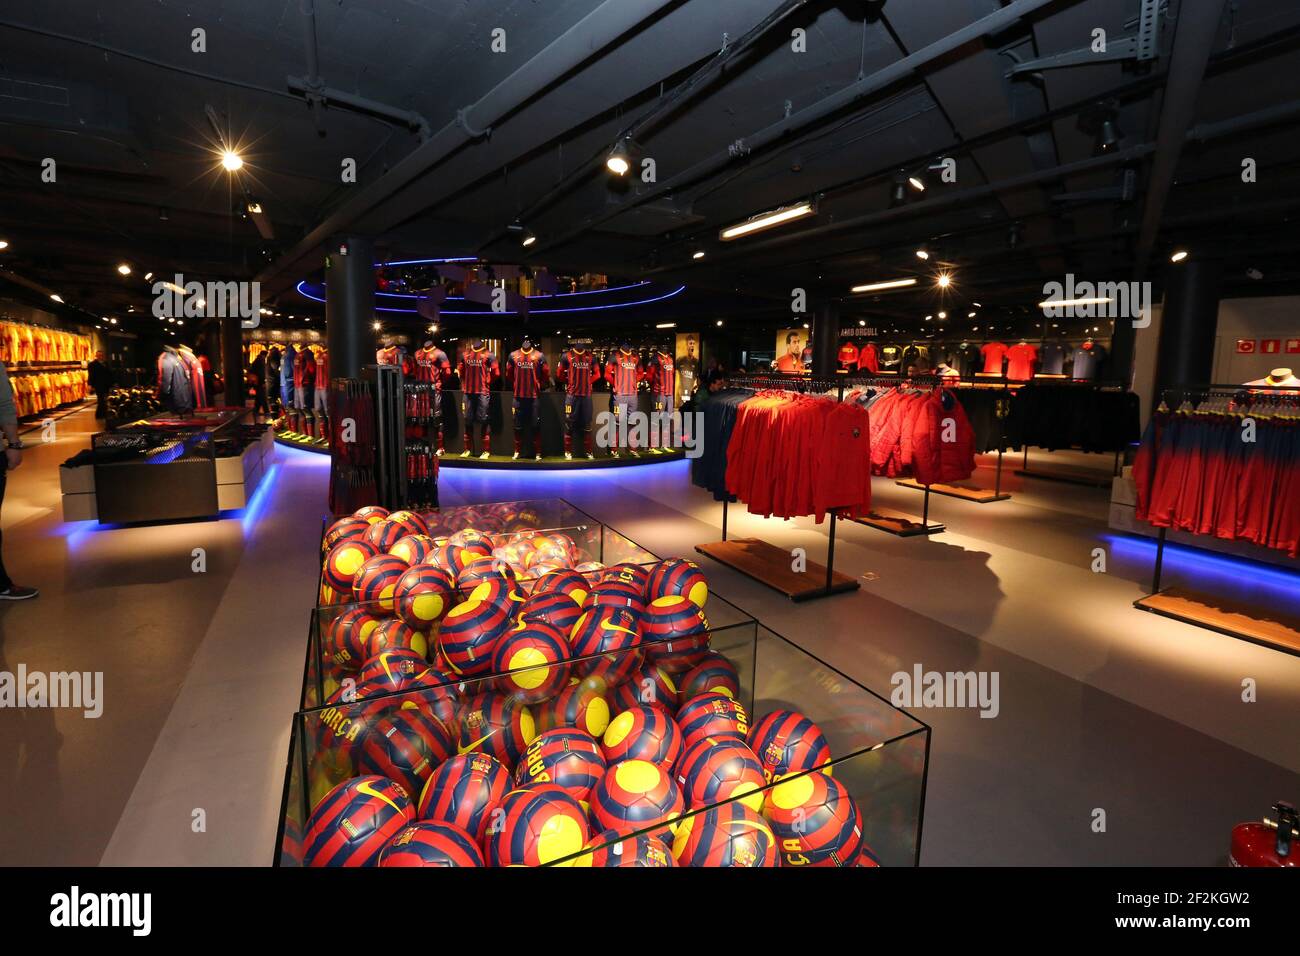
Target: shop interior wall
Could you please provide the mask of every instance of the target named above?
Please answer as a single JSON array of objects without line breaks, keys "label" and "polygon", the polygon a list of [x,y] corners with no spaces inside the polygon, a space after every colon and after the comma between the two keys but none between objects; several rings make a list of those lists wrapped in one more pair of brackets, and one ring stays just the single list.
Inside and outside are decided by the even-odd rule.
[{"label": "shop interior wall", "polygon": [[[1217,383],[1242,383],[1262,378],[1273,369],[1286,367],[1300,373],[1300,296],[1280,296],[1226,299],[1220,303],[1216,336],[1213,380]],[[1260,352],[1266,342],[1277,341],[1280,351],[1269,354]],[[1254,352],[1238,352],[1238,340],[1254,343]]]}]

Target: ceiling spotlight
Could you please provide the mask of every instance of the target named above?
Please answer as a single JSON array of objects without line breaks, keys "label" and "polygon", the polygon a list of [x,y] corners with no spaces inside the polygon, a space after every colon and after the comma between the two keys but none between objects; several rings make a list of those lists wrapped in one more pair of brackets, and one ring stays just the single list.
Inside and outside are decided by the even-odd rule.
[{"label": "ceiling spotlight", "polygon": [[804,329],[808,329],[810,327],[808,323],[803,323],[803,327]]},{"label": "ceiling spotlight", "polygon": [[947,315],[946,311],[941,311],[936,314],[940,320],[946,320]]},{"label": "ceiling spotlight", "polygon": [[974,311],[970,311],[968,314],[968,318],[975,318],[977,314],[978,313]]},{"label": "ceiling spotlight", "polygon": [[865,327],[866,325],[866,321],[860,319],[858,323],[859,327]]},{"label": "ceiling spotlight", "polygon": [[719,319],[715,323],[717,327],[722,327],[724,323],[723,320]]},{"label": "ceiling spotlight", "polygon": [[607,157],[605,163],[607,170],[615,175],[622,177],[630,171],[632,159],[630,150],[626,140],[620,140],[613,148]]},{"label": "ceiling spotlight", "polygon": [[1097,153],[1108,153],[1118,146],[1122,137],[1115,118],[1113,114],[1103,118],[1098,129],[1095,147]]},{"label": "ceiling spotlight", "polygon": [[692,258],[695,260],[699,260],[705,257],[705,252],[702,250],[698,250],[693,253]]},{"label": "ceiling spotlight", "polygon": [[916,257],[922,260],[929,260],[930,254],[925,247],[920,247],[915,252]]},{"label": "ceiling spotlight", "polygon": [[1180,263],[1189,257],[1189,251],[1180,249],[1175,251],[1170,257],[1170,261],[1174,263]]},{"label": "ceiling spotlight", "polygon": [[50,298],[57,303],[64,304],[64,300],[57,294],[51,294]]},{"label": "ceiling spotlight", "polygon": [[153,273],[152,271],[145,273],[144,278],[145,281],[149,281],[152,279]]},{"label": "ceiling spotlight", "polygon": [[940,272],[936,278],[936,285],[940,288],[945,289],[950,287],[952,281],[950,273],[945,272]]},{"label": "ceiling spotlight", "polygon": [[183,320],[179,319],[175,323],[179,326],[183,326],[184,324]]},{"label": "ceiling spotlight", "polygon": [[221,165],[228,171],[233,172],[242,168],[244,162],[238,153],[232,150],[227,149],[222,151],[221,156]]},{"label": "ceiling spotlight", "polygon": [[668,329],[677,327],[675,322],[668,322],[666,323],[659,323],[655,325],[655,329]]},{"label": "ceiling spotlight", "polygon": [[118,320],[115,318],[110,318],[109,320],[110,324],[114,325],[118,324]]},{"label": "ceiling spotlight", "polygon": [[8,241],[4,240],[0,240],[0,250],[7,249],[9,245]]},{"label": "ceiling spotlight", "polygon": [[117,272],[123,276],[127,276],[131,274],[132,270],[130,265],[126,263],[122,263],[117,266]]},{"label": "ceiling spotlight", "polygon": [[263,212],[263,208],[260,202],[254,200],[247,203],[247,212],[251,214],[260,214]]},{"label": "ceiling spotlight", "polygon": [[521,245],[526,248],[532,245],[536,242],[536,236],[528,232],[521,241]]},{"label": "ceiling spotlight", "polygon": [[719,235],[722,240],[727,241],[814,214],[815,210],[811,203],[804,202],[757,215],[743,222],[722,230]]},{"label": "ceiling spotlight", "polygon": [[922,193],[926,188],[926,185],[923,179],[917,175],[910,175],[907,180],[908,184],[915,190]]},{"label": "ceiling spotlight", "polygon": [[905,278],[864,284],[852,287],[850,291],[854,293],[862,293],[902,288],[913,286],[918,282],[915,278]]},{"label": "ceiling spotlight", "polygon": [[383,327],[379,321],[373,321],[372,328],[376,331],[378,331]]}]

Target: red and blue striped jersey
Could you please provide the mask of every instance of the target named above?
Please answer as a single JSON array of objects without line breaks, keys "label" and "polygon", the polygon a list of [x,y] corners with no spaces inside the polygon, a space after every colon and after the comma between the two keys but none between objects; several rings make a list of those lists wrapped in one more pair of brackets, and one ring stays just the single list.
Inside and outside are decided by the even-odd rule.
[{"label": "red and blue striped jersey", "polygon": [[646,370],[646,378],[651,384],[652,393],[656,395],[674,395],[675,381],[675,371],[673,356],[658,352],[652,355]]},{"label": "red and blue striped jersey", "polygon": [[487,349],[480,351],[471,348],[462,351],[458,367],[458,372],[462,390],[466,394],[487,394],[491,381],[500,372],[495,355]]},{"label": "red and blue striped jersey", "polygon": [[570,350],[562,355],[557,365],[557,375],[564,384],[568,395],[578,397],[591,397],[593,384],[602,377],[599,363],[591,352]]},{"label": "red and blue striped jersey", "polygon": [[642,367],[639,357],[636,353],[627,353],[620,350],[614,353],[607,363],[604,376],[611,384],[613,394],[622,396],[634,395],[642,376]]},{"label": "red and blue striped jersey", "polygon": [[506,376],[512,385],[515,398],[537,398],[540,390],[549,383],[549,371],[544,355],[539,351],[535,349],[526,352],[517,349],[507,357]]},{"label": "red and blue striped jersey", "polygon": [[414,356],[416,380],[422,382],[431,382],[440,387],[445,379],[450,373],[450,363],[448,357],[444,351],[435,346],[431,348],[421,348],[415,351]]}]

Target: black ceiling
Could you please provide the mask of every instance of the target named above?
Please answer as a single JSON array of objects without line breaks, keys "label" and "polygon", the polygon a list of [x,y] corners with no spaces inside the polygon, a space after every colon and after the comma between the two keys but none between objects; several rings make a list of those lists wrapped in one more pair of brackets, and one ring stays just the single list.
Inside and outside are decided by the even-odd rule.
[{"label": "black ceiling", "polygon": [[[310,311],[291,286],[321,266],[325,237],[340,231],[374,235],[389,258],[470,255],[679,282],[715,293],[740,290],[781,302],[794,287],[841,298],[853,283],[917,274],[925,291],[846,299],[846,308],[900,315],[973,300],[996,306],[1032,306],[1044,283],[1068,272],[1096,280],[1161,279],[1174,245],[1226,259],[1228,295],[1298,291],[1294,219],[1300,196],[1295,76],[1300,74],[1300,5],[1293,0],[1016,0],[892,0],[800,3],[764,0],[252,0],[5,3],[0,3],[0,224],[0,266],[97,313],[148,310],[146,271],[199,279],[256,278],[289,309]],[[635,145],[656,163],[656,184],[613,182],[601,160],[623,130],[636,123]],[[765,209],[815,197],[817,216],[728,244],[718,230]],[[1147,39],[1150,56],[1011,70],[1019,64],[1087,49],[1101,29],[1113,51]],[[956,184],[927,175],[928,188],[898,207],[890,200],[898,170],[921,171],[943,156],[957,160]],[[1031,11],[934,57],[926,49],[1008,7]],[[312,73],[310,49],[329,105],[315,113],[289,81]],[[263,203],[275,230],[269,241],[238,213],[249,195]],[[238,145],[247,165],[233,178],[214,161],[223,137]],[[1113,150],[1098,158],[1096,123],[1109,109],[1120,133]],[[939,299],[929,283],[937,268],[952,269],[956,290]],[[518,218],[539,240],[526,252],[508,226]],[[340,104],[343,93],[383,107],[384,117]],[[343,159],[357,160],[358,183],[340,182]],[[1242,159],[1257,161],[1258,182],[1242,183]],[[41,182],[45,158],[57,160],[57,182]],[[792,30],[806,30],[806,53],[792,50]],[[206,31],[206,52],[192,50],[194,29]],[[506,52],[492,52],[493,30],[504,30]],[[902,58],[920,55],[916,70],[896,70]],[[920,243],[935,252],[928,264],[913,255]],[[1150,30],[1138,23],[1144,8],[1157,12]],[[844,92],[861,80],[866,94],[850,100]],[[114,268],[125,260],[137,271],[125,279]]]}]

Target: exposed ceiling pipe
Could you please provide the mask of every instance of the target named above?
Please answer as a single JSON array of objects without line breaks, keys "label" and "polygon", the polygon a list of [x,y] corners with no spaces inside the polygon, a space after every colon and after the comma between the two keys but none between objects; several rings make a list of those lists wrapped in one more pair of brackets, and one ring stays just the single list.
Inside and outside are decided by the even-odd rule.
[{"label": "exposed ceiling pipe", "polygon": [[[862,99],[914,74],[926,66],[971,42],[1006,29],[1025,16],[1060,0],[1015,0],[1010,4],[863,78],[801,110],[797,111],[747,137],[736,140],[721,151],[682,172],[631,198],[628,202],[554,238],[540,240],[533,251],[542,251],[559,245],[628,211],[704,177],[787,136],[814,124]],[[1066,6],[1079,0],[1065,0]]]},{"label": "exposed ceiling pipe", "polygon": [[1159,232],[1162,213],[1173,183],[1180,155],[1195,114],[1198,96],[1222,18],[1226,0],[1198,0],[1181,4],[1162,106],[1154,156],[1145,192],[1146,197],[1135,255],[1134,268],[1138,280],[1145,274]]},{"label": "exposed ceiling pipe", "polygon": [[457,111],[457,119],[445,125],[373,183],[366,186],[307,235],[295,248],[258,276],[265,285],[274,285],[276,279],[315,255],[332,236],[346,229],[377,205],[418,179],[458,148],[489,133],[491,127],[591,57],[678,0],[607,0],[508,76],[476,102]]},{"label": "exposed ceiling pipe", "polygon": [[[809,0],[787,0],[737,40],[726,45],[691,75],[658,100],[614,137],[614,143],[634,140],[647,128],[687,102],[709,82],[721,73],[770,30],[806,4]],[[527,222],[574,189],[594,172],[603,168],[603,161],[610,147],[605,147],[578,166],[562,180],[517,215],[518,221]],[[478,246],[481,250],[509,234],[507,229],[497,229]]]}]

